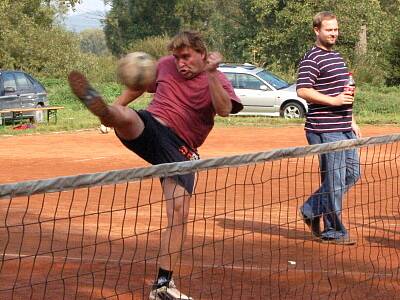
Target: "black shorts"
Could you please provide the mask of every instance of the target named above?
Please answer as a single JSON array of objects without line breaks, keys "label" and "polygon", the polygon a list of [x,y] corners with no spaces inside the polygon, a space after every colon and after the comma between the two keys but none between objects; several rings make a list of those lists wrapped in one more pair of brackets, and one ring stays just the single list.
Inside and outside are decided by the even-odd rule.
[{"label": "black shorts", "polygon": [[[146,110],[136,111],[144,123],[144,130],[140,136],[133,140],[127,141],[117,136],[126,147],[148,162],[154,165],[166,163],[178,162],[199,159],[197,152],[192,149],[179,137],[169,128],[159,122]],[[173,179],[181,186],[185,188],[190,195],[193,193],[194,181],[194,173],[172,176]],[[161,183],[164,178],[160,178]]]}]

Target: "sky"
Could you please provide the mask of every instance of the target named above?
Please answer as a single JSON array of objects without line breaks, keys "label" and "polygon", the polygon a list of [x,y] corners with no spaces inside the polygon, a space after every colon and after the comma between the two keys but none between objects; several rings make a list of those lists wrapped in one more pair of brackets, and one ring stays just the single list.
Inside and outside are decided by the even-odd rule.
[{"label": "sky", "polygon": [[104,1],[102,0],[81,0],[80,3],[81,1],[80,5],[79,2],[75,7],[75,11],[71,11],[70,10],[69,15],[73,15],[86,13],[94,11],[105,11],[109,8],[104,5]]}]

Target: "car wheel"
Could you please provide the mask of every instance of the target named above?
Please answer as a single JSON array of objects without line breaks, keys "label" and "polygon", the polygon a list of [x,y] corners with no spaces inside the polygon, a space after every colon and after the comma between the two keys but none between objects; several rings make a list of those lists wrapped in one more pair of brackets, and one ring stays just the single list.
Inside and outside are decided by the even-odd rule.
[{"label": "car wheel", "polygon": [[282,110],[281,111],[281,117],[288,118],[286,119],[297,118],[303,118],[305,114],[305,111],[303,107],[300,103],[294,102],[289,102],[284,105]]},{"label": "car wheel", "polygon": [[[34,112],[34,122],[37,123],[43,123],[45,118],[45,114],[43,110],[38,110]],[[35,107],[37,108],[41,108],[44,106],[40,104],[39,104]]]}]

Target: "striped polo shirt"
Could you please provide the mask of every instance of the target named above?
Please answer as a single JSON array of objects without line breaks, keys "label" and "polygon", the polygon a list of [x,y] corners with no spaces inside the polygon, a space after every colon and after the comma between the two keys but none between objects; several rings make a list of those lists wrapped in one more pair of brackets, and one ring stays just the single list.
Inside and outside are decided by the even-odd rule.
[{"label": "striped polo shirt", "polygon": [[[331,96],[336,96],[342,92],[348,80],[348,70],[344,61],[340,54],[335,51],[328,51],[318,47],[314,46],[311,50],[306,53],[299,65],[297,83],[297,89],[304,88],[312,88],[323,94]],[[328,106],[319,104],[309,103],[309,109],[306,117],[305,130],[308,131],[318,133],[351,131],[352,117],[352,105],[332,106]]]}]

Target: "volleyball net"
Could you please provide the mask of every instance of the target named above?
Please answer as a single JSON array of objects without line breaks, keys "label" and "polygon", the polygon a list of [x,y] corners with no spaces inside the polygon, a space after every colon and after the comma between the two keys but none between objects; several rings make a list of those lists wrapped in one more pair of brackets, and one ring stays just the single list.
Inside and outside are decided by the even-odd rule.
[{"label": "volleyball net", "polygon": [[[174,269],[173,278],[179,289],[194,299],[251,299],[368,298],[380,296],[389,299],[395,299],[400,291],[400,227],[400,135],[390,135],[264,152],[92,174],[88,174],[0,185],[0,299],[147,299],[158,269],[161,253],[161,234],[168,226],[165,200],[162,194],[160,178],[189,173],[196,173],[195,189],[190,202],[186,241],[179,251],[179,260]],[[352,246],[321,243],[310,232],[298,213],[299,208],[320,185],[319,154],[350,149],[356,149],[360,157],[361,177],[343,198],[342,221],[357,244]]]}]

